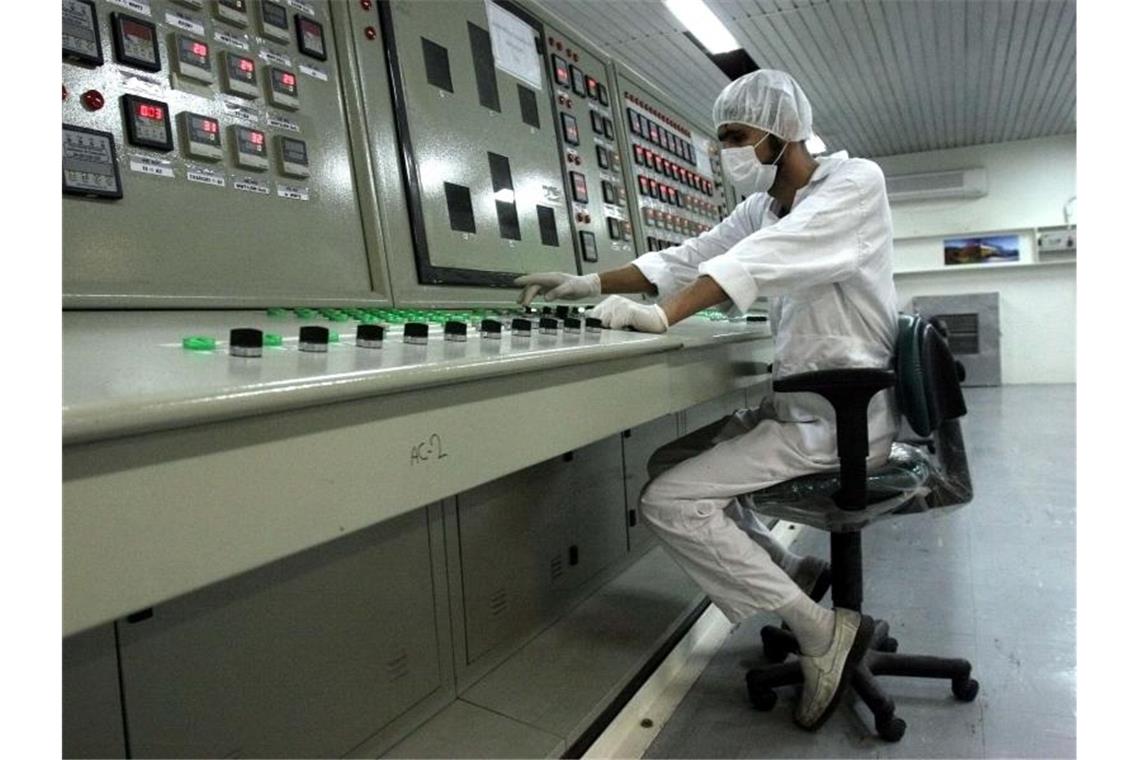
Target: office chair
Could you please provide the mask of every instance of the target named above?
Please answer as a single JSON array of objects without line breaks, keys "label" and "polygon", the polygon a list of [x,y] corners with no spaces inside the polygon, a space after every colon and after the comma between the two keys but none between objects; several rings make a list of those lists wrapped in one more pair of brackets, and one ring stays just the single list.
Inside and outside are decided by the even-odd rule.
[{"label": "office chair", "polygon": [[[958,418],[967,413],[959,384],[965,378],[961,365],[954,360],[942,331],[922,317],[901,315],[894,370],[866,369],[827,370],[798,374],[772,382],[776,392],[811,392],[823,396],[836,410],[839,471],[805,476],[742,497],[742,501],[753,510],[830,531],[832,598],[834,606],[863,611],[861,529],[882,518],[936,508],[962,506],[972,499],[972,489]],[[876,620],[872,644],[849,684],[874,714],[876,732],[886,741],[897,742],[905,735],[906,722],[895,715],[895,703],[878,681],[877,675],[949,679],[954,696],[960,701],[972,702],[980,689],[968,660],[901,654],[886,621]],[[761,633],[765,657],[773,664],[747,672],[747,689],[754,707],[767,712],[777,701],[776,687],[803,683],[798,661],[784,662],[789,654],[798,653],[798,646],[789,629],[768,626]],[[868,403],[877,392],[895,386],[900,413],[920,439],[894,443],[887,464],[868,473]]]}]

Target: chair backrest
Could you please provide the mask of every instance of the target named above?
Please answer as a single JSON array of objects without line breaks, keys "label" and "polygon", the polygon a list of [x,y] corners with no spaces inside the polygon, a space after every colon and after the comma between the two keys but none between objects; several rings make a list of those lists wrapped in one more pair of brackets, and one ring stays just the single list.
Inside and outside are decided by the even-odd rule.
[{"label": "chair backrest", "polygon": [[918,435],[929,436],[940,427],[943,421],[958,418],[966,414],[966,407],[960,384],[964,374],[961,365],[955,360],[945,337],[926,319],[918,315],[900,314],[895,359],[895,370],[897,377],[896,393],[900,412]]}]

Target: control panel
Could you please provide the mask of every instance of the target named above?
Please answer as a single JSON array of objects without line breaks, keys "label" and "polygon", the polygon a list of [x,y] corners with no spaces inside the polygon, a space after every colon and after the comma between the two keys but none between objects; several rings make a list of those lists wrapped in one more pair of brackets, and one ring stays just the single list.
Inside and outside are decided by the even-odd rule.
[{"label": "control panel", "polygon": [[388,298],[380,267],[370,267],[350,159],[347,123],[329,17],[338,4],[301,0],[62,0],[63,100],[62,104],[64,293],[71,305],[237,305],[288,298],[352,298],[384,303]]},{"label": "control panel", "polygon": [[716,141],[668,106],[646,85],[641,84],[624,68],[618,67],[616,79],[622,123],[627,137],[625,159],[629,168],[629,206],[640,251],[652,251],[667,248],[709,230],[725,217],[729,210]]},{"label": "control panel", "polygon": [[551,25],[546,25],[547,62],[554,85],[555,104],[559,119],[558,133],[571,209],[571,220],[582,273],[593,272],[618,267],[636,258],[624,179],[625,166],[618,143],[617,113],[605,62],[572,38]]},{"label": "control panel", "polygon": [[[460,285],[514,289],[512,281],[519,273],[549,270],[576,271],[575,250],[561,168],[558,133],[566,135],[581,148],[586,128],[571,113],[563,112],[556,119],[551,106],[552,81],[545,65],[545,38],[541,22],[516,6],[489,2],[377,2],[387,60],[384,68],[361,67],[365,80],[392,74],[391,94],[410,218],[418,285]],[[387,129],[387,124],[371,120],[368,129]]]}]

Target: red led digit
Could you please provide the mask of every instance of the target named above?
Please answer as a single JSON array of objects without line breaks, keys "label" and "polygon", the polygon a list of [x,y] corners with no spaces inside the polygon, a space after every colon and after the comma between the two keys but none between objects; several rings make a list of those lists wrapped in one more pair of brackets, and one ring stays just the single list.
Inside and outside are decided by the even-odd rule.
[{"label": "red led digit", "polygon": [[217,133],[219,128],[217,122],[210,120],[203,119],[201,125],[201,129],[205,132],[211,134]]},{"label": "red led digit", "polygon": [[250,141],[255,145],[259,146],[263,144],[264,140],[264,136],[262,133],[255,131],[250,131]]},{"label": "red led digit", "polygon": [[163,120],[163,109],[160,107],[143,104],[139,104],[137,108],[137,112],[140,117],[155,120]]},{"label": "red led digit", "polygon": [[254,64],[252,60],[242,58],[238,60],[238,65],[240,70],[248,73],[254,71]]},{"label": "red led digit", "polygon": [[285,72],[281,74],[281,80],[286,86],[293,87],[296,81],[295,76],[290,73]]},{"label": "red led digit", "polygon": [[208,54],[208,46],[200,42],[195,42],[191,44],[191,49],[194,55],[201,57],[206,57]]}]

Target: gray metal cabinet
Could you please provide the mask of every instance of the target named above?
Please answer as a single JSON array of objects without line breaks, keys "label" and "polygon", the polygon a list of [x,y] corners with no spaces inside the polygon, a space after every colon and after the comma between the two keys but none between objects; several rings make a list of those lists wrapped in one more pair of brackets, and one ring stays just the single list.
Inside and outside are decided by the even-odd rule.
[{"label": "gray metal cabinet", "polygon": [[198,591],[119,622],[126,711],[132,752],[136,756],[337,756],[345,754],[447,682],[441,670],[435,595],[429,527],[429,509],[410,513],[317,548]]},{"label": "gray metal cabinet", "polygon": [[63,758],[126,757],[116,655],[114,625],[108,624],[84,631],[64,639],[62,649],[62,718]]},{"label": "gray metal cabinet", "polygon": [[573,515],[569,537],[570,541],[568,557],[571,564],[572,583],[576,587],[588,581],[599,572],[625,557],[627,550],[626,522],[621,439],[615,435],[573,452],[571,467],[571,489],[562,496],[566,513]]}]

